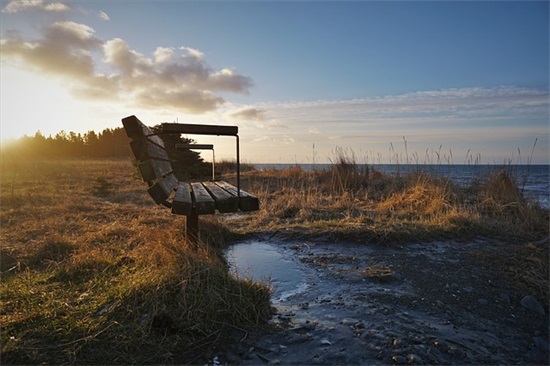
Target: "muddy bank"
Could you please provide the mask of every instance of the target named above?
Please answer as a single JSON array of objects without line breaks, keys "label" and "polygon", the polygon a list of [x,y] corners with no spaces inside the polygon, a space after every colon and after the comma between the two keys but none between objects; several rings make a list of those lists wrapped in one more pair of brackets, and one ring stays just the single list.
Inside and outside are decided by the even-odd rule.
[{"label": "muddy bank", "polygon": [[288,241],[272,238],[258,241],[274,246],[285,261],[292,261],[301,272],[300,290],[274,300],[276,313],[267,328],[253,334],[236,334],[239,340],[236,346],[220,352],[211,363],[252,365],[263,364],[526,364],[549,364],[549,322],[548,309],[536,294],[525,293],[513,287],[488,265],[484,265],[480,252],[489,250],[502,251],[507,247],[503,244],[484,240],[466,244],[439,242],[392,248],[361,244],[347,243],[332,244],[317,240]]}]

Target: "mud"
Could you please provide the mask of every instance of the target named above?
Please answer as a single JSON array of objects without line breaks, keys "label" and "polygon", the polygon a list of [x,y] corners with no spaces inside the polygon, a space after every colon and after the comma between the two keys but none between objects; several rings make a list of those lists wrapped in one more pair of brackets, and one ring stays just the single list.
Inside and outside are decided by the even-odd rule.
[{"label": "mud", "polygon": [[[251,334],[240,334],[237,345],[220,353],[211,363],[252,365],[269,364],[343,364],[347,365],[360,364],[549,364],[549,320],[548,309],[542,307],[536,297],[516,290],[485,266],[476,265],[475,251],[493,246],[496,251],[502,250],[502,244],[485,241],[466,243],[437,242],[393,248],[353,243],[328,243],[320,241],[278,241],[270,239],[269,243],[274,245],[285,261],[290,261],[301,271],[303,279],[297,286],[300,290],[285,296],[274,298],[276,314],[265,329]],[[526,306],[526,295],[533,306]]]}]

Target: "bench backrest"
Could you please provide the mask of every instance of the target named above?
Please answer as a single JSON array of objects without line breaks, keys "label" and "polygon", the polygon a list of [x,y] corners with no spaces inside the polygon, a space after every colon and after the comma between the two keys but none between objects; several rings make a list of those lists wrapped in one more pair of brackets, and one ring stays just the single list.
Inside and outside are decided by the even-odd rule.
[{"label": "bench backrest", "polygon": [[143,178],[149,185],[148,193],[150,194],[157,204],[163,204],[168,207],[172,207],[170,203],[166,201],[173,193],[178,184],[178,180],[174,174],[171,162],[162,139],[153,133],[151,129],[145,125],[136,116],[130,116],[123,119],[122,120],[126,133],[132,140],[130,144],[132,151],[138,162],[138,168]]}]

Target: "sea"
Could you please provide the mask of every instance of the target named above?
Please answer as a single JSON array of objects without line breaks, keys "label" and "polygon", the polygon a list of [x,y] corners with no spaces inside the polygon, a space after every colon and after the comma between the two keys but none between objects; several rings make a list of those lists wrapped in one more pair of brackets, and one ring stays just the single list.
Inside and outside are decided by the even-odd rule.
[{"label": "sea", "polygon": [[[372,164],[366,165],[360,164],[356,164],[359,169],[374,169],[390,175],[406,174],[412,172],[424,172],[444,177],[449,179],[457,184],[465,187],[471,184],[475,180],[479,180],[484,178],[495,172],[502,170],[506,170],[511,176],[515,178],[519,188],[523,193],[526,198],[539,203],[542,208],[550,209],[550,165],[490,165],[472,164],[467,165],[425,164],[408,164],[404,165],[392,164]],[[257,170],[272,169],[278,169],[282,170],[294,167],[299,167],[304,170],[327,170],[331,168],[332,164],[252,164]]]}]

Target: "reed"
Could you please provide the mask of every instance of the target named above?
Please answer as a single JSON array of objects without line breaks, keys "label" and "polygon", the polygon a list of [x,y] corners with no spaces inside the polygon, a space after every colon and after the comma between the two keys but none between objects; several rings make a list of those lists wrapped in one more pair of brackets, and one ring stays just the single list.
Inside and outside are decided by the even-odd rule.
[{"label": "reed", "polygon": [[[471,186],[463,187],[454,184],[449,177],[441,176],[422,169],[399,169],[396,174],[388,174],[358,163],[353,151],[336,149],[329,168],[325,170],[305,171],[298,166],[285,170],[271,170],[247,173],[245,181],[250,190],[260,195],[262,211],[243,220],[239,227],[244,232],[297,228],[317,231],[321,228],[332,235],[355,236],[367,241],[383,243],[404,242],[421,238],[427,240],[442,238],[464,238],[486,235],[534,240],[548,235],[548,210],[525,198],[511,169],[494,172],[473,182]],[[433,153],[441,159],[441,148]],[[451,151],[444,159],[452,159]]]}]

